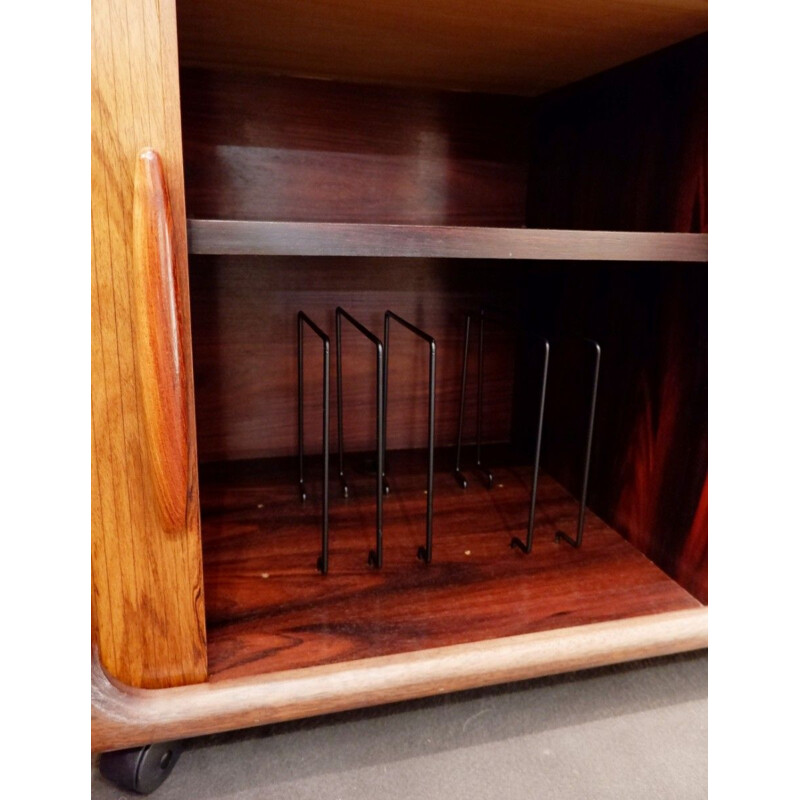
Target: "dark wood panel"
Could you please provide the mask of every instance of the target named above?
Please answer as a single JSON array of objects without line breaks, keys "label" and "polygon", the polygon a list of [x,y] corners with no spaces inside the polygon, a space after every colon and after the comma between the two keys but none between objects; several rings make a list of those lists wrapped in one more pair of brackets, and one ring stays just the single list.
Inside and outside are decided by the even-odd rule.
[{"label": "dark wood panel", "polygon": [[[597,338],[604,347],[598,410],[599,423],[590,494],[593,509],[704,602],[707,595],[707,367],[707,269],[670,265],[634,271],[619,267],[587,271],[554,270],[547,286],[529,286],[529,313],[552,331],[576,331]],[[707,36],[702,36],[539,99],[534,108],[528,223],[533,226],[707,233]],[[548,469],[574,491],[577,486],[579,456],[575,447],[565,446],[572,422],[558,415],[558,406],[550,429],[559,443],[547,456]],[[548,302],[534,299],[544,293]]]},{"label": "dark wood panel", "polygon": [[[334,307],[341,304],[383,338],[383,313],[390,307],[437,338],[437,444],[455,443],[463,346],[463,313],[485,301],[506,308],[515,303],[521,264],[498,273],[482,263],[388,259],[193,257],[191,268],[192,316],[199,457],[201,461],[287,455],[296,453],[296,313],[303,310],[334,338]],[[424,447],[427,440],[427,349],[416,338],[398,331],[392,338],[387,436],[388,448]],[[375,448],[374,354],[370,345],[348,326],[343,327],[345,436],[348,451]],[[510,435],[514,362],[513,342],[507,332],[499,330],[486,340],[485,435],[489,441],[507,441]],[[306,346],[306,445],[310,452],[321,452],[321,350],[311,337]],[[477,346],[473,345],[465,435],[474,436]],[[332,353],[331,445],[336,447],[335,347]]]},{"label": "dark wood panel", "polygon": [[472,227],[319,223],[190,219],[188,223],[190,252],[201,254],[222,254],[411,257],[436,258],[470,258],[516,260],[530,259],[613,261],[707,261],[707,234],[694,234],[553,230]]},{"label": "dark wood panel", "polygon": [[334,3],[304,0],[178,0],[181,63],[353,80],[361,82],[404,84],[534,95],[572,82],[707,30],[707,0],[615,0],[612,6],[602,0],[507,0],[490,6],[485,0],[427,0],[421,4],[392,0],[338,0]]},{"label": "dark wood panel", "polygon": [[347,501],[334,497],[331,509],[331,567],[328,576],[319,576],[314,567],[319,550],[319,479],[312,480],[309,501],[301,504],[287,463],[243,462],[202,469],[204,556],[211,680],[352,660],[697,607],[698,602],[595,516],[589,513],[583,548],[576,550],[553,539],[558,527],[573,530],[578,506],[556,482],[542,476],[534,552],[527,557],[509,547],[511,536],[524,532],[527,519],[529,468],[519,467],[496,468],[496,487],[490,493],[475,481],[466,492],[457,487],[449,470],[454,453],[440,453],[435,486],[434,562],[428,567],[414,557],[424,537],[424,458],[417,454],[395,454],[388,465],[393,490],[385,502],[385,567],[379,572],[367,566],[367,552],[374,539],[374,479],[353,473],[353,496]]},{"label": "dark wood panel", "polygon": [[[705,563],[693,556],[699,575],[690,579],[681,565],[689,531],[694,530],[695,548],[702,537],[696,519],[707,474],[707,269],[701,265],[598,265],[592,270],[556,265],[525,277],[522,317],[555,340],[573,334],[595,338],[603,347],[589,497],[590,506],[666,571],[689,587],[703,587]],[[555,349],[552,355],[543,457],[547,470],[574,492],[579,491],[588,394],[589,360],[574,350],[561,357]],[[514,430],[517,441],[533,441],[534,431],[528,410],[538,397],[538,383],[521,363]]]},{"label": "dark wood panel", "polygon": [[199,218],[430,224],[519,225],[524,224],[528,151],[527,102],[519,98],[415,91],[187,69],[180,75],[188,216]]},{"label": "dark wood panel", "polygon": [[641,231],[707,232],[707,36],[701,36],[538,99],[533,104],[531,155],[527,222],[530,227]]},{"label": "dark wood panel", "polygon": [[[437,444],[455,443],[461,359],[463,310],[486,301],[509,310],[529,332],[545,332],[554,342],[546,420],[545,463],[574,493],[579,489],[586,374],[574,360],[563,358],[555,343],[569,333],[592,336],[604,347],[589,504],[686,586],[703,586],[703,577],[689,579],[679,568],[685,535],[698,527],[693,521],[706,470],[705,339],[706,270],[703,264],[591,264],[511,264],[499,271],[479,262],[397,260],[194,257],[192,282],[199,451],[202,460],[294,454],[296,431],[295,340],[294,315],[301,306],[333,334],[333,308],[341,302],[380,333],[382,309],[390,306],[429,329],[438,337]],[[538,372],[529,355],[535,344],[493,327],[486,335],[486,435],[489,440],[531,443]],[[426,358],[424,348],[409,336],[393,356],[388,440],[390,448],[423,447],[426,439],[425,393]],[[374,448],[374,364],[371,350],[354,334],[346,339],[345,421],[348,451]],[[307,349],[307,442],[311,452],[320,452],[320,354],[312,340]],[[470,442],[474,431],[476,350],[473,346],[467,412],[467,437]]]}]

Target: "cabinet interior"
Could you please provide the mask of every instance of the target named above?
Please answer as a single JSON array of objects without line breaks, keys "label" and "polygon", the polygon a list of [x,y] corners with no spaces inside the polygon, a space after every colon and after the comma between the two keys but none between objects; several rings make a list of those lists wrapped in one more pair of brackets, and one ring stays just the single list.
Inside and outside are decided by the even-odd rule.
[{"label": "cabinet interior", "polygon": [[[213,680],[694,607],[706,599],[706,337],[707,271],[705,261],[674,261],[658,250],[651,260],[460,258],[225,252],[197,252],[190,237],[191,320],[210,675]],[[187,215],[192,220],[237,220],[489,228],[694,233],[706,232],[706,39],[700,37],[537,97],[503,83],[494,94],[431,88],[406,75],[403,86],[374,70],[367,83],[284,75],[279,65],[224,60],[225,41],[206,59],[197,58],[197,4],[180,3],[182,117]],[[385,563],[380,571],[366,564],[374,533],[375,351],[351,329],[343,330],[343,412],[350,499],[340,497],[335,465],[337,449],[334,309],[341,305],[381,338],[384,312],[390,309],[436,337],[437,349],[434,521],[435,557],[429,566],[415,558],[425,534],[427,349],[416,339],[393,331],[386,432],[389,493],[384,500]],[[297,312],[306,312],[331,337],[331,447],[330,572],[324,577],[314,567],[320,548],[322,352],[313,336],[305,339],[305,434],[309,497],[301,504],[297,487]],[[473,332],[466,399],[463,462],[470,486],[458,487],[453,476],[460,398],[465,313],[484,306],[510,322],[486,322],[483,385],[485,459],[496,475],[490,491],[474,469],[477,349]],[[595,339],[602,348],[584,544],[579,550],[553,539],[558,529],[575,533],[591,371],[581,337]],[[552,341],[533,552],[527,556],[508,544],[526,531],[540,381],[539,334]]]}]

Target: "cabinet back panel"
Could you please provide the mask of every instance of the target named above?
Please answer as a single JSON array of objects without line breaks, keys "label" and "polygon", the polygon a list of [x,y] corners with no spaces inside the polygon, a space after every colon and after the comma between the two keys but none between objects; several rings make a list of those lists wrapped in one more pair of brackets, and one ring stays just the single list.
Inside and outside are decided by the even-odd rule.
[{"label": "cabinet back panel", "polygon": [[[297,387],[296,314],[302,309],[331,336],[331,448],[337,447],[335,379],[335,307],[340,304],[383,340],[383,313],[389,308],[437,338],[437,446],[453,445],[456,438],[463,346],[463,312],[487,302],[503,307],[513,303],[520,274],[516,266],[497,270],[480,262],[400,259],[193,257],[191,267],[192,319],[199,459],[205,461],[293,455],[297,446]],[[387,444],[390,449],[422,448],[427,442],[427,345],[394,323],[391,338]],[[375,447],[375,348],[345,322],[343,326],[344,433],[347,451],[366,451]],[[484,436],[487,441],[507,441],[510,437],[514,356],[510,333],[494,328],[486,338],[484,398]],[[306,448],[308,453],[321,453],[321,346],[310,332],[305,338]],[[468,442],[474,435],[477,362],[477,338],[473,338],[465,429]]]},{"label": "cabinet back panel", "polygon": [[529,129],[527,123],[528,101],[518,98],[486,95],[419,91],[190,69],[181,73],[181,90],[187,208],[189,217],[310,221],[521,226],[525,219]]}]

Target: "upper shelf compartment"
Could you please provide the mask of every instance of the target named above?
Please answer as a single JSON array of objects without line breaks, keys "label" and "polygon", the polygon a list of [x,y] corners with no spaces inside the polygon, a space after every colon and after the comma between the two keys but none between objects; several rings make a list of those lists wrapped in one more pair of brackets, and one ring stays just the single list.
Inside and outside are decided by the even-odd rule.
[{"label": "upper shelf compartment", "polygon": [[243,253],[620,260],[705,260],[705,239],[661,234],[697,234],[707,232],[707,41],[700,36],[536,99],[506,95],[402,88],[266,75],[253,72],[184,68],[180,74],[186,210],[192,224],[194,253]]},{"label": "upper shelf compartment", "polygon": [[588,0],[504,0],[499,4],[480,0],[431,0],[414,4],[403,0],[338,0],[334,3],[315,0],[178,0],[179,45],[182,66],[230,69],[378,84],[475,91],[533,96],[558,88],[697,35],[707,30],[707,2],[703,0]]},{"label": "upper shelf compartment", "polygon": [[557,260],[707,262],[707,234],[698,234],[530,229],[441,226],[282,222],[227,220],[190,220],[188,224],[190,252],[197,254],[256,255],[404,257]]}]

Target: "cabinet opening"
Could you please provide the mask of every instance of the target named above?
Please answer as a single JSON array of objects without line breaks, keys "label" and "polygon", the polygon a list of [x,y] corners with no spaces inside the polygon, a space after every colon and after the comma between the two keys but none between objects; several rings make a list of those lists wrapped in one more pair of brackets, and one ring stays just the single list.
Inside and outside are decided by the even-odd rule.
[{"label": "cabinet opening", "polygon": [[[210,673],[216,678],[328,663],[693,607],[702,591],[702,563],[693,555],[691,534],[704,489],[705,405],[696,393],[705,376],[704,327],[706,274],[705,265],[395,259],[193,256],[191,264],[192,332]],[[375,350],[354,331],[342,327],[343,418],[349,498],[342,498],[337,473],[335,307],[341,306],[383,339],[384,312],[390,309],[435,337],[437,350],[433,557],[427,565],[416,556],[426,536],[427,350],[393,329],[390,353],[386,429],[388,494],[383,497],[384,563],[379,571],[366,562],[375,542]],[[297,312],[303,311],[331,337],[329,573],[319,574],[322,474],[322,350],[310,336],[303,354],[307,501],[298,495],[297,422]],[[464,314],[482,307],[493,310],[484,331],[483,463],[494,475],[491,490],[475,464],[478,334],[473,327],[467,378],[462,469],[469,486],[463,490],[454,477],[464,349]],[[582,337],[596,340],[602,348],[584,540],[579,550],[554,539],[558,531],[576,535],[592,367]],[[532,552],[527,555],[509,545],[515,536],[525,540],[529,516],[541,368],[538,334],[552,342]]]},{"label": "cabinet opening", "polygon": [[[210,679],[339,662],[696,607],[706,599],[707,462],[705,37],[699,37],[540,97],[318,80],[186,60],[180,73],[190,261],[191,312]],[[342,498],[338,481],[335,310],[340,305],[381,339],[387,309],[436,338],[433,556],[429,565],[416,556],[426,537],[428,352],[416,338],[392,331],[385,438],[388,494],[383,496],[383,565],[377,570],[366,562],[376,536],[376,377],[374,348],[350,328],[343,328],[343,419],[349,498]],[[321,547],[322,351],[314,337],[305,339],[305,503],[299,498],[297,444],[297,312],[305,312],[331,339],[329,572],[316,570]],[[476,466],[478,347],[475,326],[468,361],[461,468],[469,485],[462,489],[455,477],[466,313],[485,309],[482,462],[493,474],[491,489]],[[584,340],[597,341],[601,350],[583,543],[576,549],[555,533],[577,533],[593,365]],[[551,345],[532,553],[510,546],[527,534],[542,371],[540,335]]]},{"label": "cabinet opening", "polygon": [[187,66],[181,70],[181,101],[187,210],[190,220],[263,221],[692,233],[707,231],[707,37],[702,36],[538,97],[359,84]]}]

